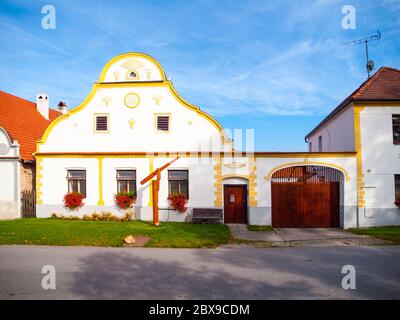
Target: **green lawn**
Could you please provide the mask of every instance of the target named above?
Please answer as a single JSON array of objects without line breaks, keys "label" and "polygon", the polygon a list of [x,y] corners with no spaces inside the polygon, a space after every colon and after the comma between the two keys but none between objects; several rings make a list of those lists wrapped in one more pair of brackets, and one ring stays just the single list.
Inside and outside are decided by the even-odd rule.
[{"label": "green lawn", "polygon": [[361,228],[357,228],[349,229],[349,231],[354,232],[352,233],[363,235],[367,235],[382,239],[391,241],[395,243],[400,244],[400,226],[394,226],[392,227],[383,227]]},{"label": "green lawn", "polygon": [[272,231],[275,230],[271,227],[273,226],[268,226],[252,225],[247,225],[247,229],[250,231]]},{"label": "green lawn", "polygon": [[150,222],[136,221],[125,222],[103,221],[85,221],[79,220],[71,221],[52,219],[20,219],[16,220],[0,221],[0,244],[54,245],[73,246],[113,246],[118,247],[123,245],[123,238],[128,235],[140,235],[152,237],[145,247],[169,247],[186,248],[215,247],[222,244],[228,243],[231,239],[230,231],[226,225],[215,225],[180,223],[167,222],[161,223],[159,227],[153,226]]}]

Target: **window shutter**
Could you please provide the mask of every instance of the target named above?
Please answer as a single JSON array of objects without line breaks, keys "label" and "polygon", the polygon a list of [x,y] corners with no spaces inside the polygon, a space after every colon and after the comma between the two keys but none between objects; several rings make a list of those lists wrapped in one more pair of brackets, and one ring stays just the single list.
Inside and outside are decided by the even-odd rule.
[{"label": "window shutter", "polygon": [[108,117],[106,116],[96,116],[96,131],[108,131]]},{"label": "window shutter", "polygon": [[157,130],[162,131],[169,131],[169,117],[167,116],[157,116]]}]

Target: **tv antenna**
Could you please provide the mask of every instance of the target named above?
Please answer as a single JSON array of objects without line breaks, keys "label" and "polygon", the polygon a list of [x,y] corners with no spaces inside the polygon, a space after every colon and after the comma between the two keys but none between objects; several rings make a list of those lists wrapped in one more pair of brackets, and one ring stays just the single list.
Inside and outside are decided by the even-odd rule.
[{"label": "tv antenna", "polygon": [[378,29],[377,34],[364,38],[351,41],[344,43],[347,44],[351,43],[356,44],[361,44],[365,43],[366,53],[366,62],[367,60],[366,66],[368,77],[369,79],[371,71],[374,69],[374,61],[369,59],[368,45],[368,41],[369,42],[377,40],[380,40],[381,36],[381,34],[379,30]]}]

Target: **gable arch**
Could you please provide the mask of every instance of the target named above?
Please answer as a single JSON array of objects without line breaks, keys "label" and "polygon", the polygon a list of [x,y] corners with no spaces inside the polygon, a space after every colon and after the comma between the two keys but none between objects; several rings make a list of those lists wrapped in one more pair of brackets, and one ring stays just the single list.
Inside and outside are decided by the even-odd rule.
[{"label": "gable arch", "polygon": [[351,178],[346,169],[341,166],[332,163],[324,162],[303,161],[301,162],[292,162],[283,164],[275,167],[270,170],[267,175],[263,176],[266,181],[271,181],[271,178],[273,174],[281,169],[297,166],[316,166],[327,167],[335,169],[339,171],[344,175],[346,182],[348,182]]},{"label": "gable arch", "polygon": [[[108,61],[102,70],[99,79],[99,83],[106,82],[111,82],[106,80],[107,76],[111,68],[115,66],[120,62],[125,59],[133,59],[137,58],[142,59],[150,63],[150,66],[154,67],[160,74],[161,78],[156,80],[157,81],[166,81],[166,75],[160,63],[155,59],[149,55],[143,53],[135,52],[128,52],[130,53],[125,53],[117,56]],[[123,82],[128,79],[124,78],[117,81],[111,81],[114,82]],[[137,69],[133,67],[131,71],[135,71],[137,74]],[[153,81],[155,80],[146,80],[149,81]],[[141,80],[139,77],[137,80]]]}]

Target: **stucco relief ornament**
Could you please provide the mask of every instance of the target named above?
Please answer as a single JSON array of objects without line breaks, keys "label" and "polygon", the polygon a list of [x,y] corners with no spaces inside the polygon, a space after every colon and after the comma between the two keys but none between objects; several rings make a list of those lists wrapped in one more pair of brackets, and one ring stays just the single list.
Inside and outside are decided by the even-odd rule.
[{"label": "stucco relief ornament", "polygon": [[142,68],[145,66],[144,63],[139,60],[135,59],[127,59],[121,64],[121,68],[127,69],[126,76],[126,80],[138,80],[139,78],[139,73],[137,70]]},{"label": "stucco relief ornament", "polygon": [[246,166],[246,164],[244,163],[232,161],[232,162],[225,164],[225,167],[227,167],[231,169],[237,168],[241,168]]},{"label": "stucco relief ornament", "polygon": [[131,119],[128,121],[128,125],[129,124],[131,129],[133,129],[135,124],[135,120]]},{"label": "stucco relief ornament", "polygon": [[156,105],[160,105],[160,101],[164,98],[163,97],[159,95],[155,95],[154,97],[153,95],[153,100],[155,101]]},{"label": "stucco relief ornament", "polygon": [[139,105],[140,101],[140,98],[138,94],[132,92],[130,93],[129,93],[125,96],[124,101],[125,105],[129,108],[135,108]]},{"label": "stucco relief ornament", "polygon": [[9,150],[8,146],[4,143],[0,143],[0,154],[7,154],[8,150]]},{"label": "stucco relief ornament", "polygon": [[111,98],[107,96],[107,97],[102,98],[102,100],[106,107],[110,106],[109,105],[110,100],[111,102]]}]

